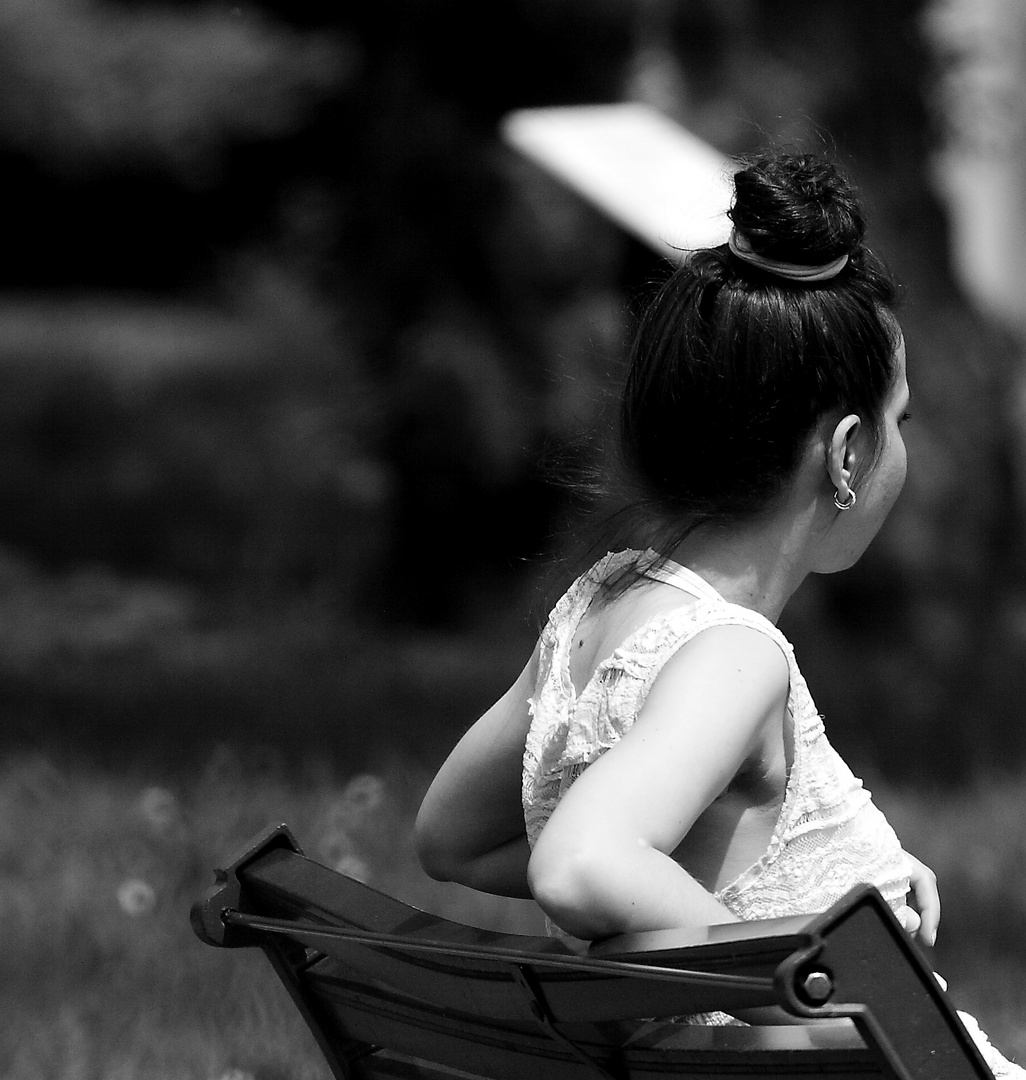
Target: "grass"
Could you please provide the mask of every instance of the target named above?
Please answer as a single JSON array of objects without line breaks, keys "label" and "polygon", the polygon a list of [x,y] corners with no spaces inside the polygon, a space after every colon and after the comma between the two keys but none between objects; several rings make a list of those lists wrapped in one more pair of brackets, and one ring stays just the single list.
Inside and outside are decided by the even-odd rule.
[{"label": "grass", "polygon": [[[376,773],[345,777],[327,768],[254,761],[223,745],[197,768],[164,785],[130,769],[63,762],[31,751],[8,758],[0,775],[0,818],[6,823],[0,861],[5,946],[0,955],[0,1075],[17,1080],[311,1080],[329,1075],[315,1046],[259,955],[206,949],[191,935],[188,907],[212,881],[211,868],[268,824],[287,819],[309,854],[422,907],[485,926],[531,933],[539,928],[533,905],[488,897],[429,881],[417,868],[410,846],[409,822],[427,777],[421,768],[394,761]],[[935,966],[948,978],[957,1004],[976,1014],[997,1045],[1010,1055],[1026,1057],[1026,972],[1022,944],[1026,905],[1022,890],[1026,840],[1021,832],[1026,788],[1019,777],[991,778],[957,794],[918,795],[880,790],[876,794],[910,847],[940,874],[945,913]]]},{"label": "grass", "polygon": [[11,1080],[93,1080],[173,1078],[204,1080],[301,1080],[329,1075],[315,1047],[259,955],[211,950],[194,939],[188,920],[189,905],[212,883],[212,868],[268,824],[287,819],[310,855],[421,905],[506,929],[538,929],[533,907],[438,885],[419,873],[410,849],[409,822],[425,778],[396,764],[387,776],[363,774],[344,780],[327,772],[256,769],[222,746],[193,777],[174,788],[149,784],[143,777],[60,766],[38,754],[9,758],[0,777],[0,816],[6,825],[0,863],[5,944],[0,961],[0,1075]]}]

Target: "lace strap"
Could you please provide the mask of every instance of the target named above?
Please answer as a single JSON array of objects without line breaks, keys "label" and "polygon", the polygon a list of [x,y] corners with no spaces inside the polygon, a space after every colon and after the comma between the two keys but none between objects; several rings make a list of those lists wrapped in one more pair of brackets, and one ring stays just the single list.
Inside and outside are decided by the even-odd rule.
[{"label": "lace strap", "polygon": [[693,570],[673,561],[667,561],[644,571],[647,577],[664,582],[698,598],[726,603],[723,597],[713,586]]}]

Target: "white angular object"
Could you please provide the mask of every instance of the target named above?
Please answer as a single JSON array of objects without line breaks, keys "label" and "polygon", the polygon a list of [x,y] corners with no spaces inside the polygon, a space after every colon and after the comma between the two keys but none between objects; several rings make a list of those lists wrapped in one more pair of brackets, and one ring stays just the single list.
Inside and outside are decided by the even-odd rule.
[{"label": "white angular object", "polygon": [[617,104],[537,108],[513,111],[502,121],[502,135],[509,144],[567,184],[630,233],[675,263],[693,249],[726,243],[731,227],[726,215],[732,196],[732,175],[736,168],[729,158],[657,110],[643,104],[630,102]]}]

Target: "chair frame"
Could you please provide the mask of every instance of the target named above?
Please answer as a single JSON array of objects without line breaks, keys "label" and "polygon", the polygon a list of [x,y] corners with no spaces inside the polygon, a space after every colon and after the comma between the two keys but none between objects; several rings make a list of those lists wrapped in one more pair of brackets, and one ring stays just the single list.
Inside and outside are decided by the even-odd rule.
[{"label": "chair frame", "polygon": [[[216,875],[215,886],[192,909],[193,930],[209,946],[261,948],[306,1022],[337,1080],[521,1080],[653,1080],[658,1077],[886,1077],[896,1080],[992,1080],[991,1073],[922,954],[874,887],[860,886],[823,914],[710,927],[699,934],[667,931],[610,939],[581,956],[554,939],[497,933],[432,916],[306,858],[288,827],[281,824],[261,834]],[[776,1005],[795,1019],[794,1025],[715,1027],[683,1023],[672,1018],[712,1011],[740,1011]]]}]

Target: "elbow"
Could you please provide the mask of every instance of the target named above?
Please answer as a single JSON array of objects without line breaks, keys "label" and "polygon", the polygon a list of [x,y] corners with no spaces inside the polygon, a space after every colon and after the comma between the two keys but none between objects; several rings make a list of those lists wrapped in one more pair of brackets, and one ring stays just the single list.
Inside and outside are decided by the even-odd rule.
[{"label": "elbow", "polygon": [[622,921],[608,901],[609,870],[606,853],[576,845],[572,851],[559,851],[555,846],[543,843],[544,833],[531,857],[528,867],[528,883],[532,896],[548,917],[561,929],[577,938],[591,940],[620,932],[623,928]]},{"label": "elbow", "polygon": [[450,837],[450,830],[440,828],[423,807],[416,819],[413,832],[414,849],[422,868],[428,876],[435,880],[446,882],[456,880],[456,861]]}]

